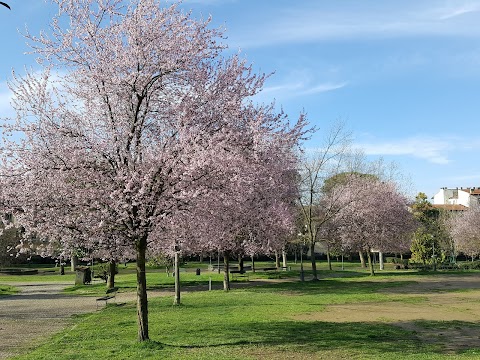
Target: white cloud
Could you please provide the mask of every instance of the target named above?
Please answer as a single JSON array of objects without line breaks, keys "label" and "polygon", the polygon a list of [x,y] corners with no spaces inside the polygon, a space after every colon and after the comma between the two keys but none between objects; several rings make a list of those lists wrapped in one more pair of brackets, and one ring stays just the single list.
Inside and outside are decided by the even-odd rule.
[{"label": "white cloud", "polygon": [[311,84],[307,82],[293,82],[273,86],[265,87],[262,92],[263,95],[267,94],[271,97],[280,98],[282,99],[295,97],[300,96],[306,96],[321,93],[337,90],[347,86],[348,82],[327,82],[323,83]]},{"label": "white cloud", "polygon": [[259,24],[246,23],[243,28],[238,30],[239,37],[230,36],[241,48],[264,46],[286,43],[311,42],[336,39],[381,38],[441,35],[480,36],[480,29],[477,19],[463,17],[458,21],[461,15],[480,11],[480,2],[472,1],[461,3],[457,2],[450,6],[438,6],[438,2],[431,1],[409,3],[403,2],[392,3],[382,2],[366,2],[359,6],[349,5],[333,9],[326,7],[327,2],[309,2],[304,5],[295,3],[294,7],[275,9],[273,6],[271,10]]},{"label": "white cloud", "polygon": [[450,138],[437,138],[418,136],[389,141],[379,141],[360,143],[355,144],[364,151],[368,155],[386,155],[409,156],[425,160],[432,163],[441,165],[448,164],[451,162],[448,155],[456,146],[458,139]]},{"label": "white cloud", "polygon": [[477,173],[473,174],[463,175],[453,176],[448,178],[451,183],[462,184],[469,183],[473,183],[478,185],[478,182],[480,178],[480,173]]},{"label": "white cloud", "polygon": [[461,3],[456,2],[455,4],[451,4],[450,6],[446,6],[443,8],[436,9],[438,10],[440,20],[446,20],[467,14],[478,12],[480,11],[480,4],[477,2],[471,2]]},{"label": "white cloud", "polygon": [[271,86],[264,87],[262,92],[265,93],[287,92],[289,92],[296,91],[304,87],[304,85],[301,81],[297,83],[287,83],[279,85]]},{"label": "white cloud", "polygon": [[[189,3],[207,5],[223,5],[226,3],[232,3],[237,1],[235,0],[185,0],[182,2],[187,4]],[[176,0],[172,0],[173,3],[177,2]]]},{"label": "white cloud", "polygon": [[345,82],[342,82],[340,83],[325,83],[316,85],[312,87],[305,89],[302,93],[301,91],[300,95],[308,95],[318,93],[331,91],[343,88],[344,87],[349,83]]},{"label": "white cloud", "polygon": [[0,86],[0,117],[5,117],[10,115],[14,112],[10,104],[11,101],[13,97],[13,93],[9,90],[6,84],[7,83],[1,83]]}]

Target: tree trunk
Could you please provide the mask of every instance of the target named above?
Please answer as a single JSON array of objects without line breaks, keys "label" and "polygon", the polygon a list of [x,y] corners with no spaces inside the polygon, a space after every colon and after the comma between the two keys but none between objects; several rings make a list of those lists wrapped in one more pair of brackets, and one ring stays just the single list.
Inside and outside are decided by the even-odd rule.
[{"label": "tree trunk", "polygon": [[243,256],[244,255],[240,254],[238,256],[238,264],[239,270],[243,272],[244,270],[244,263]]},{"label": "tree trunk", "polygon": [[359,255],[361,263],[361,266],[365,268],[367,267],[365,260],[363,251],[359,251]]},{"label": "tree trunk", "polygon": [[285,248],[283,248],[282,251],[282,266],[284,271],[287,271],[287,254],[285,250]]},{"label": "tree trunk", "polygon": [[327,252],[326,252],[328,267],[330,271],[332,271],[332,267],[330,254],[328,250],[328,249],[327,247]]},{"label": "tree trunk", "polygon": [[224,291],[228,291],[230,290],[229,271],[229,254],[226,250],[224,253]]},{"label": "tree trunk", "polygon": [[137,340],[141,342],[149,339],[148,326],[148,306],[146,282],[146,269],[145,265],[146,259],[146,246],[147,248],[146,238],[142,238],[138,240],[137,248],[136,261],[137,285],[137,308],[138,330]]},{"label": "tree trunk", "polygon": [[115,280],[116,266],[116,262],[113,260],[112,259],[109,263],[109,271],[107,284],[107,288],[110,289],[114,288],[115,286]]},{"label": "tree trunk", "polygon": [[315,244],[316,243],[312,242],[310,244],[310,253],[312,270],[313,278],[312,280],[315,281],[319,280],[318,277],[317,269],[316,265],[315,248]]},{"label": "tree trunk", "polygon": [[175,290],[174,305],[179,305],[181,304],[180,295],[180,281],[179,260],[179,252],[175,250],[174,259],[174,274]]},{"label": "tree trunk", "polygon": [[71,271],[74,272],[76,267],[78,266],[78,257],[76,255],[72,255],[71,258]]},{"label": "tree trunk", "polygon": [[255,266],[254,255],[251,256],[252,272],[255,273]]},{"label": "tree trunk", "polygon": [[279,251],[275,251],[275,264],[277,265],[275,265],[278,270],[280,267],[280,258],[278,252]]},{"label": "tree trunk", "polygon": [[384,270],[384,257],[383,252],[379,252],[379,258],[380,270]]},{"label": "tree trunk", "polygon": [[370,270],[370,275],[373,276],[375,275],[373,262],[372,260],[371,251],[367,251],[367,255],[368,263]]}]

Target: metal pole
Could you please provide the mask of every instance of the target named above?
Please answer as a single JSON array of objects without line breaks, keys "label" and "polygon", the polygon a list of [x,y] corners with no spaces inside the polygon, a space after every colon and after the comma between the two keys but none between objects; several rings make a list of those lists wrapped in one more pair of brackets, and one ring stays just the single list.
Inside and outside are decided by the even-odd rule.
[{"label": "metal pole", "polygon": [[303,283],[304,279],[304,275],[303,258],[303,245],[300,252],[300,265],[301,263],[300,272],[300,279]]},{"label": "metal pole", "polygon": [[175,294],[174,305],[180,305],[180,286],[179,257],[179,252],[175,251],[174,259],[175,265]]}]

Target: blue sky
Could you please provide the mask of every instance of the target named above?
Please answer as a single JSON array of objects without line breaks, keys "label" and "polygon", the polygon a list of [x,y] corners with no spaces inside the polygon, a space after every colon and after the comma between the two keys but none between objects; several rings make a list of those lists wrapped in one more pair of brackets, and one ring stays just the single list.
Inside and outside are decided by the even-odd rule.
[{"label": "blue sky", "polygon": [[[276,72],[268,81],[260,98],[266,101],[276,100],[292,118],[305,109],[309,119],[320,131],[305,145],[313,148],[317,146],[322,135],[336,119],[343,119],[352,131],[357,145],[372,159],[379,157],[395,162],[412,181],[411,192],[424,191],[431,197],[441,187],[480,186],[480,169],[475,160],[480,149],[480,121],[480,1],[466,1],[418,0],[414,1],[332,0],[185,0],[182,7],[192,10],[195,17],[212,15],[212,26],[226,26],[227,43],[232,51],[240,50],[259,72]],[[34,59],[25,53],[24,39],[16,32],[27,24],[32,33],[47,27],[49,17],[56,10],[41,0],[9,0],[12,11],[0,8],[0,24],[2,43],[0,67],[0,117],[9,113],[8,100],[10,96],[5,85],[13,67],[21,73],[24,66],[34,66]]]}]

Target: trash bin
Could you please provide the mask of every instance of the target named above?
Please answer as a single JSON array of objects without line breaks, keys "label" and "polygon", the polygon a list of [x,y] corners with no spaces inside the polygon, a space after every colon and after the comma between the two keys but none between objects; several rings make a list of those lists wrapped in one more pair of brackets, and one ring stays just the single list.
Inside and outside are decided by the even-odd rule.
[{"label": "trash bin", "polygon": [[75,268],[76,275],[75,280],[75,285],[83,285],[91,283],[91,272],[90,267],[86,266],[79,266]]},{"label": "trash bin", "polygon": [[200,268],[197,268],[196,271],[196,275],[200,275],[201,272]]}]

